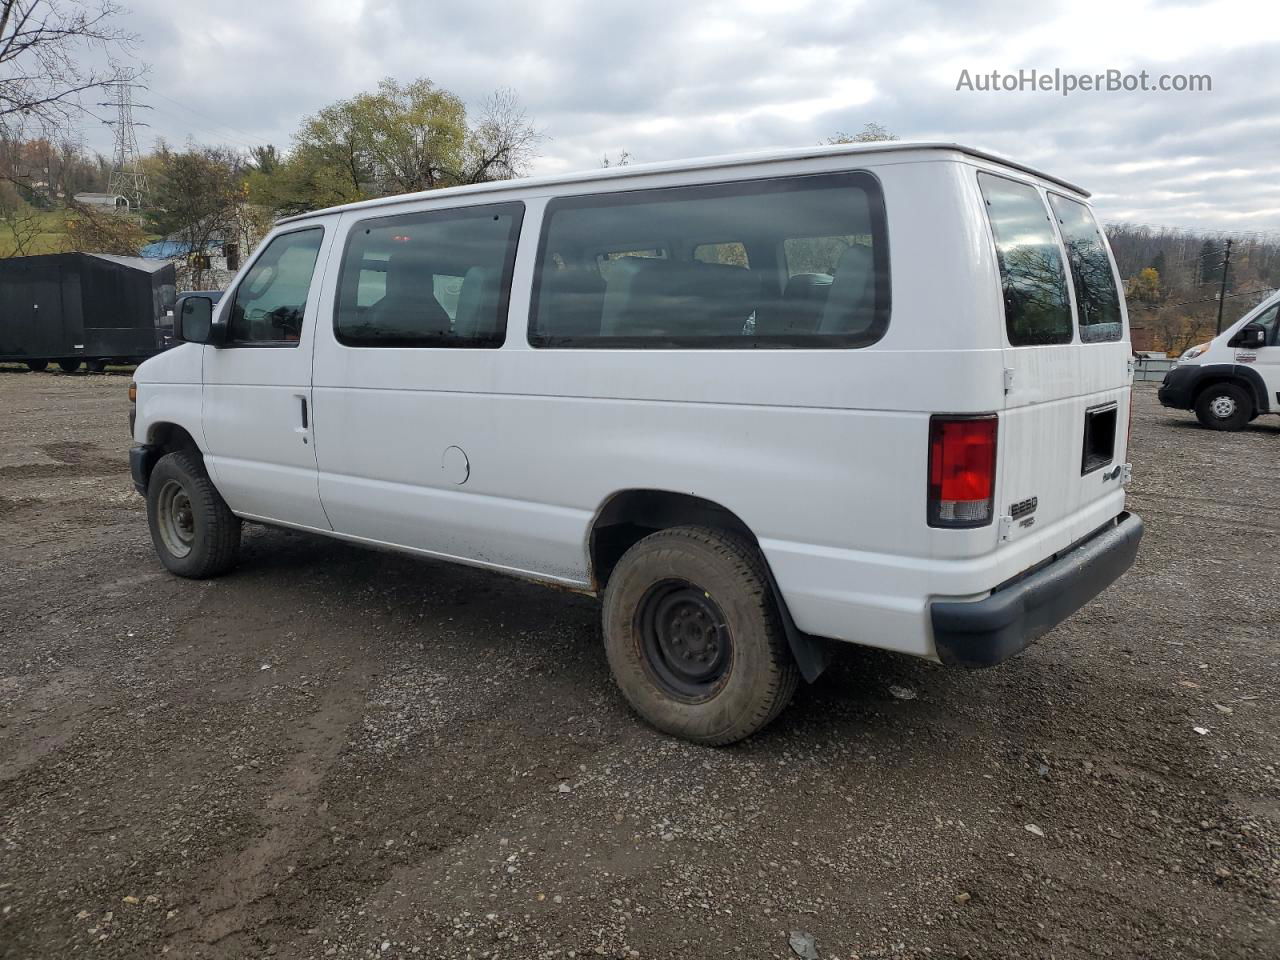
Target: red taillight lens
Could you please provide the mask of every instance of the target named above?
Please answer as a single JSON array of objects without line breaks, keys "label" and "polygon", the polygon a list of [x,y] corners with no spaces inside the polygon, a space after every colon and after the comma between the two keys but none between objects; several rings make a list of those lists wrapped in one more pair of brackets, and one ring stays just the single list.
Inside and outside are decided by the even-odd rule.
[{"label": "red taillight lens", "polygon": [[975,527],[991,524],[993,513],[998,420],[995,415],[958,417],[934,415],[930,422],[929,473],[927,512],[928,525],[938,527]]}]

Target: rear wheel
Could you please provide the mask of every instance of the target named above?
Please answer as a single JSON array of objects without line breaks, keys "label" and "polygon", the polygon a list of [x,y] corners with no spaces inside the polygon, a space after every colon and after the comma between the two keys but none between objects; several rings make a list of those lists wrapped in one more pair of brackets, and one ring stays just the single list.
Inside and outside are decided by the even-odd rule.
[{"label": "rear wheel", "polygon": [[86,368],[88,372],[95,373],[104,373],[107,363],[106,359],[91,359],[86,362]]},{"label": "rear wheel", "polygon": [[650,535],[632,546],[616,565],[605,592],[603,618],[606,651],[615,680],[634,709],[652,725],[665,732],[703,745],[726,745],[749,736],[772,721],[790,701],[798,681],[798,672],[783,631],[780,616],[758,551],[738,536],[701,527],[676,527]]},{"label": "rear wheel", "polygon": [[180,576],[199,579],[216,576],[229,570],[236,564],[241,538],[241,522],[230,510],[196,457],[186,452],[174,452],[166,455],[158,461],[149,478],[147,500],[149,525],[154,547],[163,565],[171,572]]},{"label": "rear wheel", "polygon": [[1223,382],[1210,385],[1201,392],[1197,398],[1195,409],[1198,418],[1203,425],[1211,429],[1227,431],[1241,430],[1250,421],[1253,411],[1253,405],[1251,399],[1244,389],[1235,383]]},{"label": "rear wheel", "polygon": [[30,360],[25,362],[28,370],[32,372],[42,372],[46,370],[48,366],[48,360]]},{"label": "rear wheel", "polygon": [[82,363],[78,360],[61,360],[57,362],[59,367],[64,373],[75,373],[80,367]]}]

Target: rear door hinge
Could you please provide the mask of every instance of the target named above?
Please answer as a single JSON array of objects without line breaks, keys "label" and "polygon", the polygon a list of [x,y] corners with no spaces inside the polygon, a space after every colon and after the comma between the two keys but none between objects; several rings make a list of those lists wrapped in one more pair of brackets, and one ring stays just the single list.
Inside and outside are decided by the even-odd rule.
[{"label": "rear door hinge", "polygon": [[1015,371],[1011,368],[1004,368],[1003,373],[1003,389],[1005,394],[1009,394],[1012,389],[1014,381],[1014,375]]},{"label": "rear door hinge", "polygon": [[1014,518],[1009,515],[999,517],[998,526],[998,534],[1000,542],[1007,542],[1011,539],[1013,527]]}]

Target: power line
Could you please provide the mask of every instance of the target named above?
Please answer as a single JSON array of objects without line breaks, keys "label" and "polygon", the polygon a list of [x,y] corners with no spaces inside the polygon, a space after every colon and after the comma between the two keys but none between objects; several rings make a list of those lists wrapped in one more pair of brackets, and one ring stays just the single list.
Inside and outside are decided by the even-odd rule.
[{"label": "power line", "polygon": [[1185,301],[1167,304],[1156,304],[1155,307],[1172,307],[1203,303],[1219,302],[1222,300],[1242,296],[1273,293],[1274,289],[1258,289],[1249,291],[1242,291],[1224,295],[1220,297],[1215,297]]},{"label": "power line", "polygon": [[[270,142],[262,139],[248,132],[226,124],[207,114],[166,95],[156,92],[155,95],[194,115],[199,116],[212,123],[215,127],[235,133],[259,146],[270,146]],[[226,138],[225,135],[220,135],[227,139],[237,139],[235,138]],[[216,132],[212,130],[207,132]]]}]

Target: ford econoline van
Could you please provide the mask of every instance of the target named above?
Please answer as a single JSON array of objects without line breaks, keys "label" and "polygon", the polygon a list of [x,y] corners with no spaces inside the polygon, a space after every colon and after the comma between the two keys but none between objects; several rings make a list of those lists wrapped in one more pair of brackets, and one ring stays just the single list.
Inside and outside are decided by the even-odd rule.
[{"label": "ford econoline van", "polygon": [[279,221],[218,302],[187,296],[176,311],[180,346],[137,369],[132,469],[161,562],[176,575],[209,578],[234,566],[244,520],[500,571],[601,597],[606,657],[626,700],[658,729],[704,744],[729,744],[758,730],[784,709],[799,680],[820,674],[833,641],[863,644],[968,668],[996,664],[1017,653],[1118,578],[1134,559],[1143,524],[1125,509],[1130,388],[1128,324],[1114,264],[1083,189],[1032,168],[958,145],[890,142],[606,169],[576,175],[509,181],[361,202]]},{"label": "ford econoline van", "polygon": [[1210,341],[1193,346],[1183,353],[1174,368],[1167,373],[1157,395],[1163,406],[1194,411],[1202,424],[1212,429],[1228,431],[1240,430],[1260,415],[1280,412],[1280,292],[1265,299]]}]

